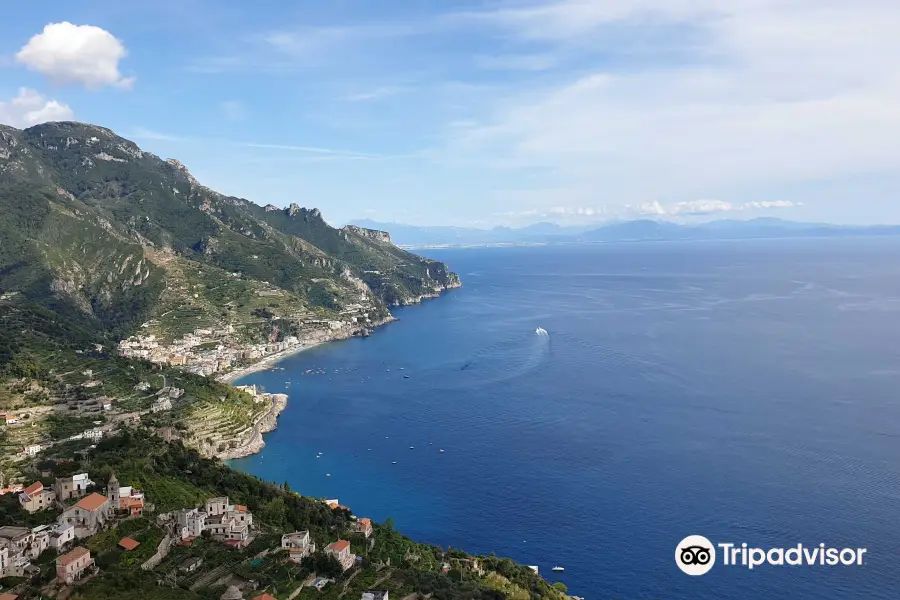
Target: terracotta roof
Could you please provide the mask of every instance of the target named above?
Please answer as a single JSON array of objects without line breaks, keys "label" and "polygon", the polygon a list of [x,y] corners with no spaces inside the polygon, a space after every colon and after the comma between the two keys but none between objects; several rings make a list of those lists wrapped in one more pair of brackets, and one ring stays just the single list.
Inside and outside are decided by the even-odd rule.
[{"label": "terracotta roof", "polygon": [[22,491],[30,496],[35,494],[39,492],[43,489],[43,484],[39,481],[32,484]]},{"label": "terracotta roof", "polygon": [[133,550],[139,546],[140,546],[140,542],[137,541],[132,538],[128,537],[123,537],[118,543],[119,546],[128,551]]},{"label": "terracotta roof", "polygon": [[17,600],[19,596],[15,594],[7,593],[0,593],[0,600]]},{"label": "terracotta roof", "polygon": [[350,547],[350,542],[345,540],[339,540],[329,545],[326,549],[328,550],[332,550],[336,552],[340,552]]},{"label": "terracotta roof", "polygon": [[140,507],[144,507],[144,502],[143,498],[138,498],[126,497],[120,499],[120,508],[127,509]]},{"label": "terracotta roof", "polygon": [[267,593],[264,593],[264,594],[254,597],[253,600],[277,600],[277,599]]},{"label": "terracotta roof", "polygon": [[90,554],[88,549],[80,546],[57,558],[57,565],[65,566],[73,562],[86,555]]},{"label": "terracotta roof", "polygon": [[107,497],[95,492],[83,498],[74,505],[76,507],[91,511],[94,511],[100,508],[107,502]]},{"label": "terracotta roof", "polygon": [[359,524],[365,528],[367,528],[371,527],[371,519],[369,518],[360,518],[358,522],[359,522]]},{"label": "terracotta roof", "polygon": [[239,512],[248,512],[248,510],[247,506],[243,505],[235,505],[235,510]]}]

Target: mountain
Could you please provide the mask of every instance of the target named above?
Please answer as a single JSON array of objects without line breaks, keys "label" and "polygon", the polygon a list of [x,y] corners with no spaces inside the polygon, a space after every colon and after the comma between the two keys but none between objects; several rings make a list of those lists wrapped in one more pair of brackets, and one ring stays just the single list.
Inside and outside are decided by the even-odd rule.
[{"label": "mountain", "polygon": [[[375,324],[388,316],[387,306],[412,303],[460,283],[444,264],[408,253],[393,244],[388,234],[354,226],[332,229],[316,208],[262,206],[203,187],[178,160],[163,160],[103,127],[71,122],[57,122],[20,130],[0,125],[0,294],[9,302],[27,303],[47,308],[114,339],[125,337],[146,322],[163,319],[177,311],[200,326],[243,326],[255,311],[272,308],[286,316],[318,316],[324,319],[356,306]],[[266,334],[254,326],[244,332],[249,340]],[[174,335],[162,321],[160,333]]]},{"label": "mountain", "polygon": [[521,228],[496,227],[492,229],[484,229],[447,226],[416,226],[367,220],[352,220],[352,225],[388,231],[395,242],[400,245],[410,247],[435,246],[446,245],[450,246],[527,243],[546,243],[556,241],[581,233],[587,229],[583,227],[565,227],[550,223],[538,223]]},{"label": "mountain", "polygon": [[550,244],[554,243],[682,240],[711,240],[800,237],[825,237],[871,235],[900,235],[900,226],[846,226],[788,221],[765,217],[747,220],[718,220],[700,224],[679,224],[674,222],[643,219],[577,227],[556,225],[551,223],[538,223],[520,228],[497,227],[492,229],[483,229],[433,226],[417,226],[361,220],[351,223],[388,231],[397,243],[408,247],[504,244]]}]

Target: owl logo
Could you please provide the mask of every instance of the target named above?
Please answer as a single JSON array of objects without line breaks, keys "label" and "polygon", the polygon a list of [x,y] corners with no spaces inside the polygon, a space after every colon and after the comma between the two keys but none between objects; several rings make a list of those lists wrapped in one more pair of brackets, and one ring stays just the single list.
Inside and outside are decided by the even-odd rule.
[{"label": "owl logo", "polygon": [[705,574],[712,568],[715,563],[715,547],[707,538],[697,535],[692,535],[685,538],[677,545],[675,555],[676,563],[681,570],[685,573],[692,576],[697,576]]}]

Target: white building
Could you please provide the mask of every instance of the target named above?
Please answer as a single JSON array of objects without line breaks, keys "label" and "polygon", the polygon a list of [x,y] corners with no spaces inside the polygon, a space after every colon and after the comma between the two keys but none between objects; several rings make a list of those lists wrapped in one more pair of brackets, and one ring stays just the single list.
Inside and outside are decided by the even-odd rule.
[{"label": "white building", "polygon": [[62,523],[57,523],[50,532],[49,541],[50,547],[60,552],[74,542],[75,538],[75,529],[73,525],[64,522]]},{"label": "white building", "polygon": [[298,563],[306,556],[315,551],[315,544],[312,542],[308,531],[300,531],[295,533],[283,534],[281,541],[281,548],[288,551],[290,560]]},{"label": "white building", "polygon": [[195,508],[175,511],[174,515],[178,533],[180,538],[183,539],[194,537],[200,537],[206,525],[207,513],[200,511]]}]

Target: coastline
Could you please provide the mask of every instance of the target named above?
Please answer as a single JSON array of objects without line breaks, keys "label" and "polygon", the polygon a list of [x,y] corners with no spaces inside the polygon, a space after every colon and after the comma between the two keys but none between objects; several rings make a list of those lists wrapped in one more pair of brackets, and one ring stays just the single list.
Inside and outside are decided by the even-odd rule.
[{"label": "coastline", "polygon": [[273,431],[277,428],[277,417],[284,411],[288,404],[288,394],[272,394],[272,404],[266,414],[255,423],[250,438],[241,446],[216,454],[216,458],[225,461],[241,458],[255,454],[261,451],[265,445],[263,434]]},{"label": "coastline", "polygon": [[299,346],[268,355],[257,362],[242,368],[231,371],[217,377],[216,380],[223,383],[232,384],[234,381],[250,374],[266,370],[271,366],[289,357],[304,351],[314,348],[331,340],[324,340],[310,344]]},{"label": "coastline", "polygon": [[[288,407],[288,394],[273,394],[273,405],[264,417],[254,425],[254,429],[250,439],[239,447],[215,454],[216,458],[225,461],[246,457],[260,452],[265,445],[263,434],[273,431],[277,428],[277,417]],[[265,370],[291,356],[326,343],[353,337],[353,333],[343,332],[318,341],[272,354],[249,366],[226,373],[216,378],[217,381],[231,385],[237,380],[245,376]],[[462,287],[461,281],[456,281],[438,290],[409,299],[403,304],[397,304],[397,306],[408,306],[421,303],[425,300],[439,298],[445,291]],[[393,315],[389,315],[373,325],[372,331],[397,320]]]}]

